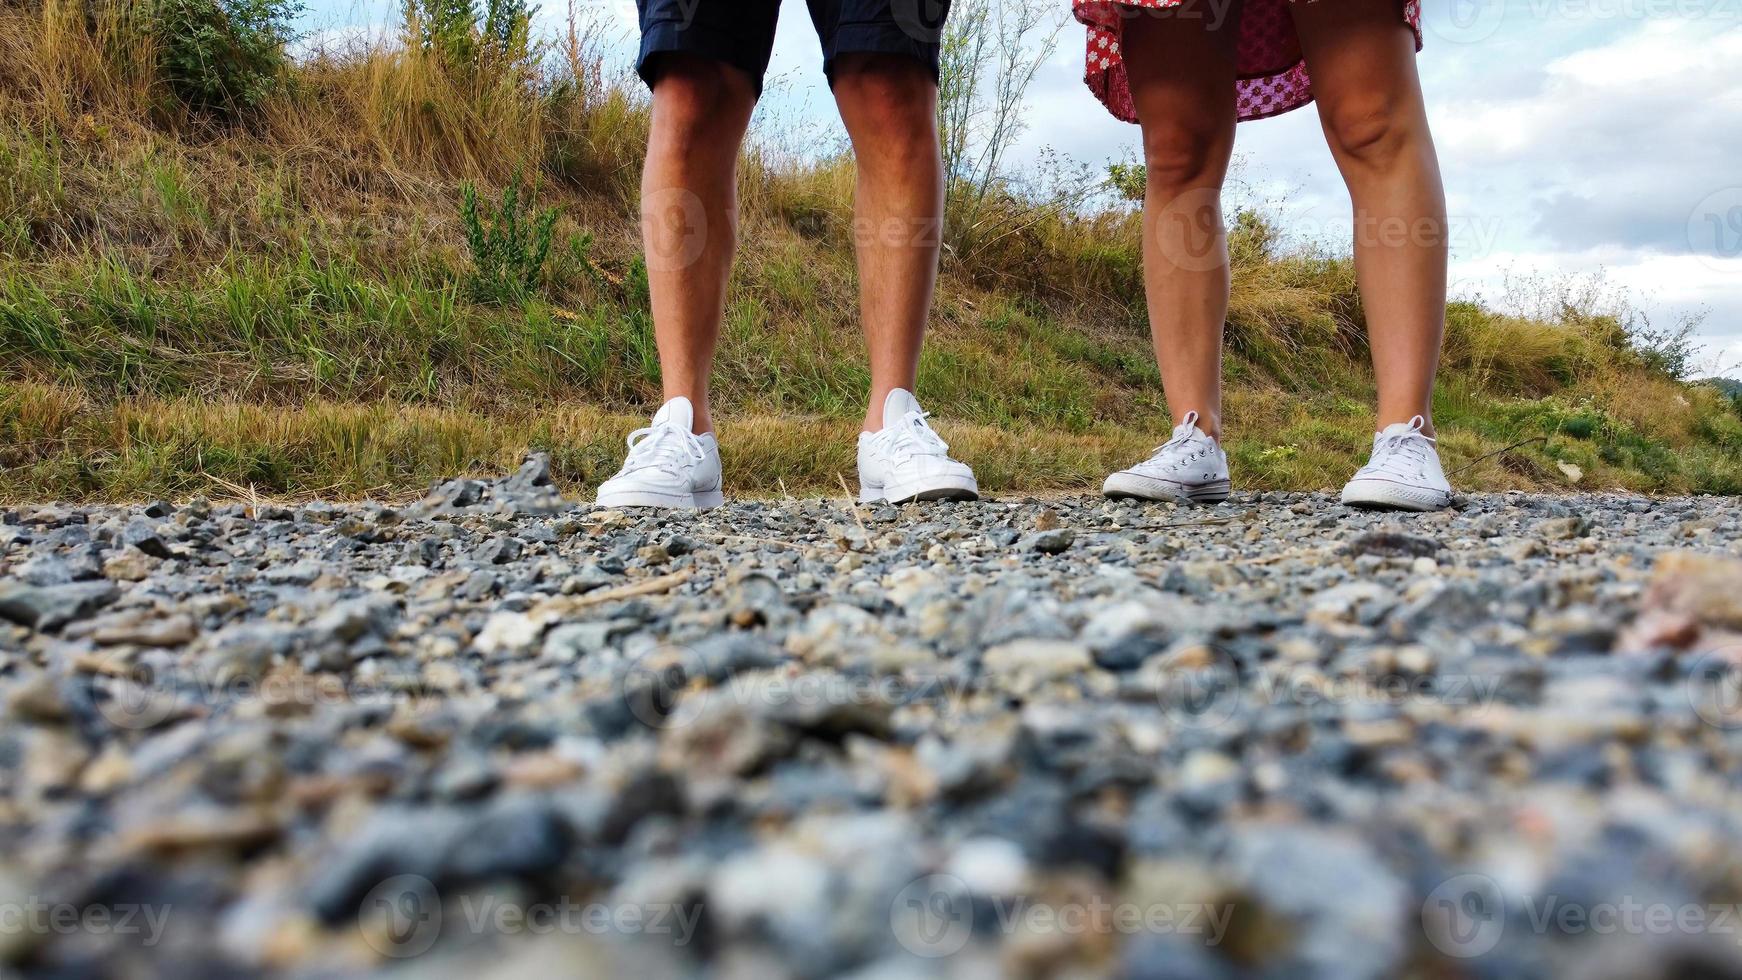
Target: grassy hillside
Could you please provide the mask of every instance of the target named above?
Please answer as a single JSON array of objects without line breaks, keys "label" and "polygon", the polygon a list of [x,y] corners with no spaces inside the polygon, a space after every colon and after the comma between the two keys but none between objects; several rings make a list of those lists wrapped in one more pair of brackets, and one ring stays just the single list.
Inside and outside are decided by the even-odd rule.
[{"label": "grassy hillside", "polygon": [[[509,466],[528,448],[549,450],[569,487],[581,491],[615,469],[623,437],[657,401],[657,373],[634,212],[646,102],[580,29],[542,51],[500,24],[408,32],[407,39],[287,62],[278,57],[266,2],[58,0],[0,6],[0,500],[232,493],[353,495],[411,492],[444,475]],[[1084,487],[1147,451],[1168,429],[1142,311],[1136,215],[1128,208],[1054,209],[1021,193],[997,191],[976,216],[975,246],[950,251],[918,387],[944,432],[994,491]],[[1742,492],[1742,414],[1729,394],[1680,382],[1662,338],[1634,329],[1627,314],[1556,293],[1537,318],[1454,304],[1437,409],[1449,469],[1528,438],[1538,440],[1475,465],[1457,479],[1469,488],[1567,487],[1576,466],[1583,487]],[[854,302],[850,160],[800,158],[756,146],[744,157],[742,244],[719,362],[717,397],[730,484],[737,492],[838,491],[867,382]],[[1339,483],[1364,455],[1372,427],[1363,317],[1346,257],[1282,250],[1263,215],[1243,214],[1235,231],[1228,446],[1241,485],[1311,489]],[[518,175],[533,187],[523,221],[554,208],[549,254],[518,287],[476,260],[463,218],[463,184],[478,186],[483,227]]]}]

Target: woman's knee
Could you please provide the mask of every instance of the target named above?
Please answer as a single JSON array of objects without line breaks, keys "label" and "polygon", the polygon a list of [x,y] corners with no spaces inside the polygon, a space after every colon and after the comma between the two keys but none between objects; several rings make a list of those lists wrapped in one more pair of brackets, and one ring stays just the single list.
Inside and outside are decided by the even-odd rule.
[{"label": "woman's knee", "polygon": [[1149,186],[1165,190],[1219,184],[1226,168],[1230,148],[1227,129],[1206,118],[1179,115],[1145,122],[1143,126],[1143,146]]},{"label": "woman's knee", "polygon": [[1382,90],[1361,92],[1320,104],[1321,117],[1331,150],[1341,162],[1377,169],[1388,168],[1406,149],[1414,137],[1418,127],[1404,104],[1388,92]]}]

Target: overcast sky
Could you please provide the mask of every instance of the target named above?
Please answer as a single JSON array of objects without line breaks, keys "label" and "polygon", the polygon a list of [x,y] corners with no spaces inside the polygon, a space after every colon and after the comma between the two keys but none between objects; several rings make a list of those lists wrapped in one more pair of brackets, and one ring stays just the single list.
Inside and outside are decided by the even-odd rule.
[{"label": "overcast sky", "polygon": [[[1661,325],[1687,314],[1705,312],[1706,368],[1742,378],[1742,69],[1742,0],[1428,0],[1421,66],[1454,221],[1453,293],[1504,302],[1506,279],[1600,274]],[[1347,238],[1348,202],[1310,107],[1273,119],[1242,124],[1237,147],[1248,195],[1277,206],[1286,228],[1300,237],[1333,242]],[[1135,157],[1137,130],[1108,116],[1081,85],[1082,31],[1069,23],[1057,51],[1034,83],[1018,164],[1050,146],[1092,164]],[[768,95],[758,113],[759,125],[818,139],[836,134],[815,38],[802,0],[785,0]],[[398,16],[398,0],[312,0],[303,25],[316,34],[386,24]],[[632,54],[633,0],[590,0],[586,8],[621,31],[624,58]],[[564,0],[550,0],[546,21],[567,10]]]}]

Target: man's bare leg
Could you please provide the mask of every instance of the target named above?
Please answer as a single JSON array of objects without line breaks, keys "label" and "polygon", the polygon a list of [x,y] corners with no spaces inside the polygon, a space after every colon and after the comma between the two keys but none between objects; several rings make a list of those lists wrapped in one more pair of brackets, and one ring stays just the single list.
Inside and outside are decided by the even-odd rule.
[{"label": "man's bare leg", "polygon": [[659,350],[665,401],[683,395],[695,405],[694,432],[712,431],[709,378],[723,318],[726,289],[734,254],[737,218],[736,161],[757,98],[751,80],[736,68],[695,56],[666,54],[653,92],[652,119],[642,185],[642,222],[655,334]]},{"label": "man's bare leg", "polygon": [[857,162],[854,235],[861,290],[861,315],[869,353],[872,382],[863,431],[876,432],[884,426],[883,405],[889,392],[897,388],[913,391],[921,346],[934,291],[942,230],[943,180],[936,119],[937,86],[925,67],[912,59],[894,55],[843,54],[835,64],[833,90],[841,115],[852,140]]}]

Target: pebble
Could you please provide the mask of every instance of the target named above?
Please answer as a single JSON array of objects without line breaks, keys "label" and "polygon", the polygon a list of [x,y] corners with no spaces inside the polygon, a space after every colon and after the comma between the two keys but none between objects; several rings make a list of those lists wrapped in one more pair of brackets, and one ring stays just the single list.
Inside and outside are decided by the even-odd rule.
[{"label": "pebble", "polygon": [[116,586],[109,582],[70,582],[62,584],[38,586],[15,580],[11,581],[0,580],[0,617],[30,628],[46,632],[53,631],[70,622],[88,617],[116,600],[120,594]]},{"label": "pebble", "polygon": [[1075,532],[1066,526],[1037,532],[1025,539],[1024,546],[1029,550],[1051,555],[1061,554],[1071,548],[1076,538]]}]

